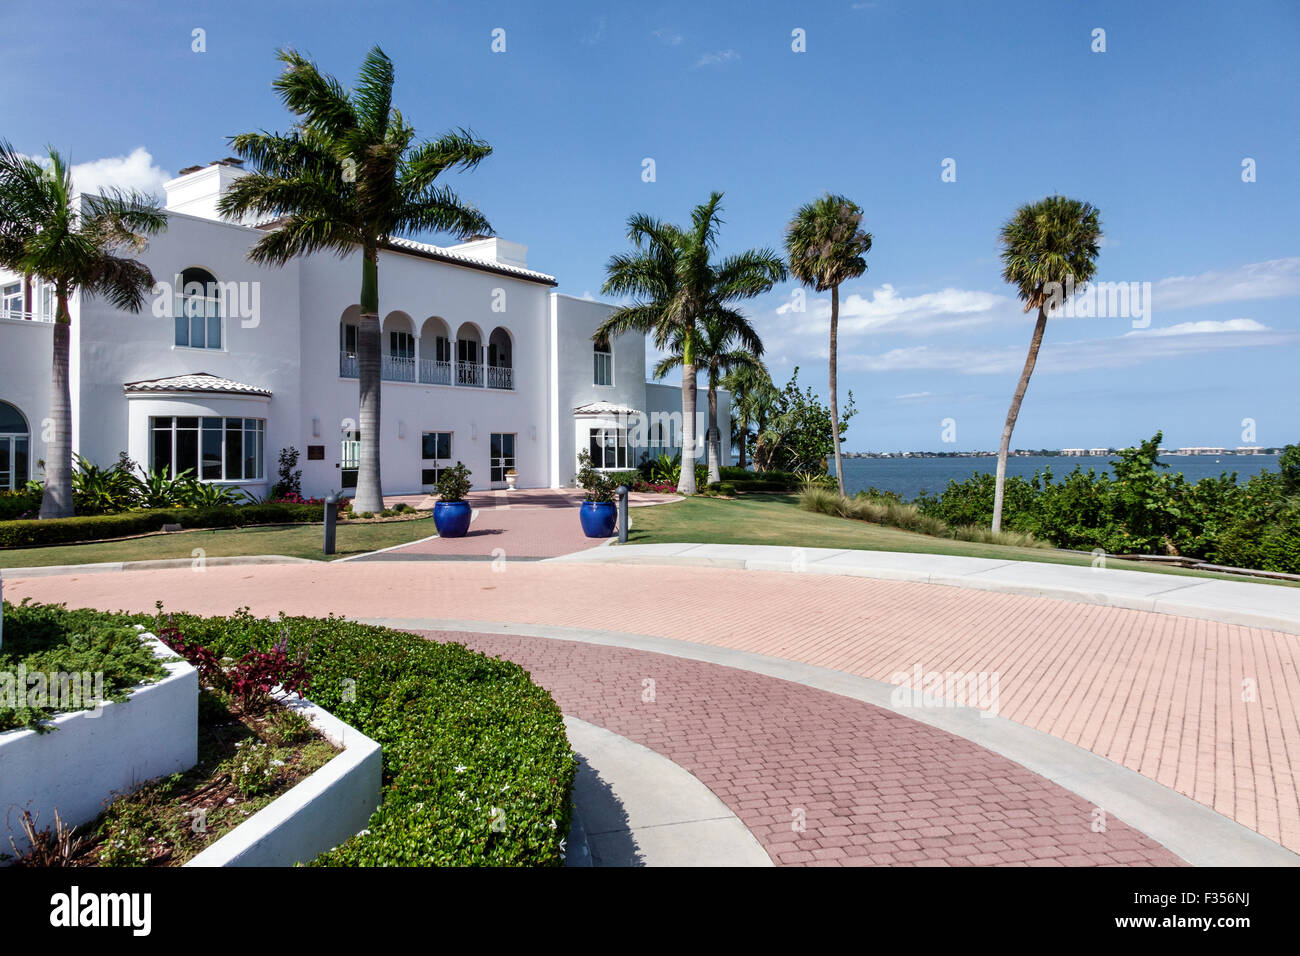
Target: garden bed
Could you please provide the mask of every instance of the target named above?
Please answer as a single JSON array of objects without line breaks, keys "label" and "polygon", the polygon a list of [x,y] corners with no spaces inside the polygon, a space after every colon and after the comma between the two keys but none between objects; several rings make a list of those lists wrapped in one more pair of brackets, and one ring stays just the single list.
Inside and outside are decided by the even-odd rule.
[{"label": "garden bed", "polygon": [[52,848],[64,866],[180,866],[231,832],[331,760],[338,750],[298,712],[277,704],[261,716],[242,715],[226,697],[205,689],[200,695],[197,740],[198,763],[186,771],[150,781],[133,793],[117,798],[98,819],[70,837],[65,848]]},{"label": "garden bed", "polygon": [[160,632],[171,623],[188,640],[223,658],[239,658],[252,650],[286,646],[292,656],[305,655],[311,700],[382,747],[382,804],[364,829],[313,860],[316,865],[560,865],[571,815],[570,800],[576,765],[557,704],[520,666],[468,650],[463,645],[434,643],[408,633],[331,618],[256,619],[246,613],[212,617],[95,614],[105,622],[143,625]]},{"label": "garden bed", "polygon": [[21,855],[29,846],[23,825],[24,813],[41,830],[54,825],[56,812],[63,823],[72,827],[94,819],[114,793],[126,793],[150,777],[184,771],[195,763],[197,677],[194,669],[122,619],[25,603],[5,606],[5,640],[0,655],[0,698],[22,691],[27,695],[19,706],[16,699],[5,700],[0,708],[0,797],[4,826],[0,833],[0,850]]}]

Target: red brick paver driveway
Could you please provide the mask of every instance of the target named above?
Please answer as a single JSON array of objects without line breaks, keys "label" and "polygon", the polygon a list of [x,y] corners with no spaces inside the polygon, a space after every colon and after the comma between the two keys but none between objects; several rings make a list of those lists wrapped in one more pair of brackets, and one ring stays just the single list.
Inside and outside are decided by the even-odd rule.
[{"label": "red brick paver driveway", "polygon": [[578,566],[509,561],[353,562],[326,565],[236,566],[22,579],[20,571],[6,571],[4,595],[103,608],[152,611],[155,602],[200,613],[227,613],[246,604],[258,615],[339,613],[356,617],[461,620],[594,628],[711,644],[809,663],[883,681],[920,665],[924,670],[1000,673],[1000,715],[1069,741],[1156,780],[1293,850],[1300,850],[1300,674],[1300,638],[1280,632],[1058,600],[904,582],[697,567]]},{"label": "red brick paver driveway", "polygon": [[[486,558],[539,558],[554,557],[606,544],[606,540],[585,538],[579,523],[578,509],[582,499],[581,491],[562,490],[475,491],[466,498],[476,513],[467,534],[460,538],[434,538],[395,548],[373,556],[353,560],[405,560],[435,557]],[[680,500],[672,495],[630,494],[628,503],[634,508]],[[388,506],[402,501],[421,508],[433,508],[435,497],[399,496],[385,501]]]},{"label": "red brick paver driveway", "polygon": [[422,631],[434,640],[452,640],[523,665],[568,714],[612,730],[660,753],[692,772],[731,808],[778,864],[843,865],[1177,865],[1182,862],[1170,851],[1110,816],[1102,832],[1093,832],[1094,807],[1085,800],[976,744],[863,702],[743,670],[642,651],[552,639]]}]

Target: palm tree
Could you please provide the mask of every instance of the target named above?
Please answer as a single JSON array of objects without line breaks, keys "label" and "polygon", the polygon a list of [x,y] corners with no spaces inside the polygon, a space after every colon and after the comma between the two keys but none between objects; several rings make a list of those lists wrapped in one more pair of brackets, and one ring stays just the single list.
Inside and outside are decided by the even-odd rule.
[{"label": "palm tree", "polygon": [[747,443],[749,438],[751,422],[758,424],[760,431],[772,411],[778,392],[765,366],[761,362],[756,365],[742,365],[734,369],[723,378],[722,385],[732,395],[731,410],[737,426],[736,434],[739,445],[739,468],[747,468]]},{"label": "palm tree", "polygon": [[54,431],[45,460],[45,482],[39,517],[58,518],[73,515],[70,378],[70,299],[79,292],[83,300],[99,295],[119,309],[139,313],[155,283],[149,268],[126,253],[142,253],[149,237],[167,228],[166,215],[149,196],[113,189],[94,194],[74,194],[70,167],[58,152],[50,149],[47,169],[0,141],[0,264],[27,277],[36,276],[53,286],[57,305],[54,322],[50,412]]},{"label": "palm tree", "polygon": [[603,292],[634,297],[633,302],[614,311],[593,334],[595,341],[632,331],[652,334],[656,347],[667,351],[679,337],[682,343],[682,465],[677,489],[680,494],[695,494],[695,433],[697,356],[695,326],[707,316],[746,320],[730,303],[759,296],[787,277],[786,267],[773,249],[751,249],[715,263],[710,261],[716,245],[722,193],[716,192],[693,210],[689,230],[640,213],[628,219],[628,238],[635,246],[634,252],[610,257]]},{"label": "palm tree", "polygon": [[864,214],[857,205],[843,196],[829,194],[800,208],[787,228],[786,243],[792,273],[804,284],[820,292],[831,291],[829,362],[830,406],[836,477],[840,496],[845,494],[841,453],[837,391],[837,343],[840,283],[864,275],[867,266],[863,257],[871,248],[873,236],[859,227]]},{"label": "palm tree", "polygon": [[[760,357],[763,350],[761,341],[749,321],[739,313],[729,312],[705,316],[695,327],[693,351],[697,364],[706,371],[709,424],[706,439],[708,466],[708,483],[721,481],[720,434],[718,424],[717,391],[722,377],[743,368],[750,370],[762,369]],[[685,337],[680,334],[674,339],[672,352],[657,363],[652,373],[657,380],[684,363]]]},{"label": "palm tree", "polygon": [[1008,412],[1002,433],[996,473],[992,528],[995,533],[1001,530],[1006,467],[1011,437],[1029,381],[1035,366],[1045,329],[1049,304],[1059,303],[1062,291],[1070,283],[1080,285],[1091,280],[1095,273],[1101,233],[1099,211],[1088,203],[1057,195],[1021,207],[1003,227],[1000,236],[1004,281],[1016,285],[1026,313],[1037,307],[1038,313],[1027,357]]},{"label": "palm tree", "polygon": [[315,63],[288,49],[277,52],[286,69],[272,85],[297,122],[289,134],[247,133],[231,138],[232,145],[253,171],[235,181],[218,206],[226,218],[273,217],[280,221],[248,253],[250,261],[280,266],[297,257],[330,250],[341,258],[360,249],[362,269],[358,337],[360,451],[355,509],[360,512],[383,509],[380,465],[381,379],[381,336],[378,294],[378,250],[396,234],[443,230],[459,238],[492,233],[485,216],[449,188],[435,184],[438,175],[451,168],[471,169],[491,153],[491,146],[464,130],[447,133],[435,140],[415,143],[415,131],[392,105],[394,65],[378,46],[365,56],[356,90],[348,93],[334,77],[321,73]]}]

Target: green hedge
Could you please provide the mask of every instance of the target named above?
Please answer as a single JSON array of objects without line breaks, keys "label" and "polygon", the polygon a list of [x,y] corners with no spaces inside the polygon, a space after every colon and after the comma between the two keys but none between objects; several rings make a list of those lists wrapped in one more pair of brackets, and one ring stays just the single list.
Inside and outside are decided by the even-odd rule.
[{"label": "green hedge", "polygon": [[[186,636],[225,656],[237,657],[254,648],[267,649],[285,638],[292,655],[305,649],[311,681],[309,698],[381,744],[383,751],[383,801],[365,831],[316,859],[316,866],[457,866],[474,865],[561,866],[561,842],[569,834],[571,793],[577,765],[565,733],[559,706],[518,665],[468,650],[461,644],[438,644],[407,633],[330,618],[257,619],[243,611],[228,618],[175,614],[170,620]],[[108,623],[141,623],[156,631],[168,621],[153,615],[98,614],[94,616]],[[500,830],[492,824],[495,807],[502,811]]]},{"label": "green hedge", "polygon": [[[89,709],[95,703],[81,696],[89,690],[92,696],[102,690],[103,700],[124,701],[134,686],[163,677],[166,672],[137,630],[124,620],[91,611],[69,611],[60,606],[38,605],[25,601],[19,605],[5,604],[3,644],[0,648],[0,673],[8,676],[5,689],[0,691],[0,732],[24,727],[43,732],[49,729],[44,723],[61,712]],[[31,698],[32,684],[17,685],[18,667],[23,666],[28,677],[38,674],[102,674],[100,687],[80,685],[76,701],[62,696],[61,689],[45,680],[45,698]]]},{"label": "green hedge", "polygon": [[323,505],[283,503],[265,503],[207,508],[148,509],[96,516],[77,516],[61,519],[0,521],[0,548],[14,548],[118,538],[160,531],[165,524],[178,524],[184,528],[225,528],[264,524],[309,523],[323,521]]},{"label": "green hedge", "polygon": [[765,480],[733,480],[728,483],[737,491],[742,492],[785,492],[791,489],[785,482]]}]

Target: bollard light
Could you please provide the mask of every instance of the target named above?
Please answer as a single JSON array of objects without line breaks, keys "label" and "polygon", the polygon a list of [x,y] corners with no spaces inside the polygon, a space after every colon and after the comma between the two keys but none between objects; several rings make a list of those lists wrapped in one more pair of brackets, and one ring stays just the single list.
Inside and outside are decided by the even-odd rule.
[{"label": "bollard light", "polygon": [[629,490],[628,486],[621,484],[615,489],[618,497],[618,528],[619,544],[626,543],[628,539],[628,496]]},{"label": "bollard light", "polygon": [[338,496],[332,493],[324,499],[323,520],[324,537],[323,544],[323,553],[330,556],[335,553],[336,508],[338,500]]}]

